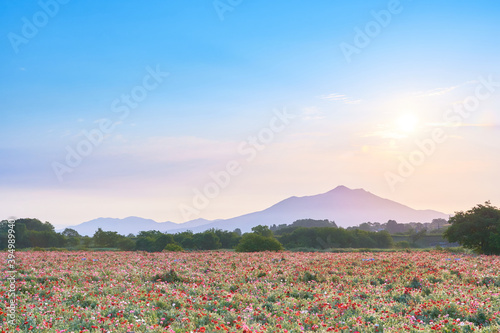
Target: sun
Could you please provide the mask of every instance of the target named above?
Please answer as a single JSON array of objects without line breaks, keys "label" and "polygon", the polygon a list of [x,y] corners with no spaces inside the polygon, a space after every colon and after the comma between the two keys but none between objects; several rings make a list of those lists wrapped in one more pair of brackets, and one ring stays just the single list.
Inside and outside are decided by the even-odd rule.
[{"label": "sun", "polygon": [[413,114],[404,114],[399,117],[396,121],[396,126],[399,131],[407,134],[411,133],[415,131],[418,125],[419,121],[418,117]]}]

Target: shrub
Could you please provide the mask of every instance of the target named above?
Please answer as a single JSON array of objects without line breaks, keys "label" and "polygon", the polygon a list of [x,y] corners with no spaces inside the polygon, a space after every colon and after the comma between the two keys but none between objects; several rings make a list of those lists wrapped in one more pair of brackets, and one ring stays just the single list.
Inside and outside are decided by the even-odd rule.
[{"label": "shrub", "polygon": [[410,243],[407,241],[400,241],[395,243],[396,248],[405,249],[409,249],[410,247]]},{"label": "shrub", "polygon": [[177,252],[181,252],[185,250],[181,246],[177,244],[171,243],[172,244],[167,244],[164,249],[164,251]]},{"label": "shrub", "polygon": [[135,247],[135,243],[132,239],[123,237],[125,238],[120,239],[117,244],[119,249],[125,251],[130,251],[134,249]]},{"label": "shrub", "polygon": [[279,241],[272,237],[267,237],[254,233],[250,234],[244,234],[241,240],[237,246],[236,249],[237,252],[249,252],[272,251],[279,251],[283,250],[283,247]]},{"label": "shrub", "polygon": [[181,282],[187,282],[187,280],[176,273],[175,270],[171,269],[171,270],[163,274],[156,274],[152,279],[153,282],[159,281],[164,282],[170,283]]}]

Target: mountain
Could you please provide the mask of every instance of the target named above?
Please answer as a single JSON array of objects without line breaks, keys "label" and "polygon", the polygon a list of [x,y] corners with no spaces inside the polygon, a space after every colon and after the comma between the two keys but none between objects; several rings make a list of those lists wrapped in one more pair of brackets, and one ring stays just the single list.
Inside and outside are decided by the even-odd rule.
[{"label": "mountain", "polygon": [[191,229],[195,233],[213,228],[227,230],[232,230],[239,228],[244,232],[251,231],[251,228],[257,225],[290,224],[299,219],[326,219],[335,221],[338,226],[343,227],[355,226],[365,222],[379,222],[384,223],[391,219],[399,223],[418,222],[430,222],[436,218],[449,219],[448,215],[437,211],[429,210],[416,210],[396,202],[379,197],[362,189],[350,189],[344,186],[340,186],[326,193],[310,196],[288,198],[264,210],[224,220],[220,220]]},{"label": "mountain", "polygon": [[99,218],[70,227],[78,232],[79,234],[84,235],[92,236],[99,227],[104,231],[116,231],[120,234],[124,235],[133,234],[137,234],[141,231],[157,230],[163,232],[169,232],[169,231],[181,228],[196,228],[209,223],[213,222],[213,221],[202,219],[198,219],[180,224],[172,222],[157,222],[153,220],[136,217],[131,216],[123,219],[113,218]]},{"label": "mountain", "polygon": [[100,218],[71,227],[83,235],[92,235],[99,227],[106,231],[116,231],[121,234],[126,235],[130,233],[136,234],[141,231],[154,230],[173,233],[190,230],[196,233],[213,228],[233,231],[238,228],[245,232],[250,232],[252,227],[259,225],[290,224],[299,219],[323,219],[333,220],[340,227],[356,226],[364,222],[377,222],[384,223],[391,219],[399,223],[418,222],[430,222],[436,218],[448,219],[448,215],[437,211],[429,210],[416,210],[404,205],[375,195],[362,189],[350,189],[344,186],[339,186],[326,193],[310,196],[288,198],[264,210],[228,219],[211,221],[203,219],[197,219],[183,223],[165,222],[160,223],[153,220],[136,217],[129,217],[124,219]]}]

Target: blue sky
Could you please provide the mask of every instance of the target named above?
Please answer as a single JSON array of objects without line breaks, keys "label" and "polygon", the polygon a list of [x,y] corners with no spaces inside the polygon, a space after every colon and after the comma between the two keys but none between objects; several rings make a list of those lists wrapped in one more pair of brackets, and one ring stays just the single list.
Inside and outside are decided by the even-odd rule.
[{"label": "blue sky", "polygon": [[[487,200],[500,205],[500,192],[491,184],[500,165],[498,157],[500,88],[496,88],[456,127],[442,120],[446,111],[474,95],[483,78],[500,81],[498,57],[500,50],[499,27],[500,4],[495,1],[311,1],[218,1],[232,8],[219,16],[213,1],[196,1],[188,5],[179,1],[67,1],[4,2],[0,6],[0,92],[1,104],[0,143],[0,218],[33,216],[60,225],[70,225],[101,216],[120,217],[135,215],[162,221],[186,221],[179,208],[183,205],[193,206],[194,189],[201,189],[212,180],[208,174],[223,170],[228,162],[236,159],[243,169],[207,205],[188,217],[226,218],[265,208],[289,196],[322,193],[341,184],[366,190],[417,208],[431,208],[451,213]],[[68,147],[75,149],[86,138],[80,133],[95,130],[104,119],[116,122],[114,129],[60,181],[54,171],[53,162],[64,163]],[[250,162],[238,150],[238,146],[267,127],[279,109],[296,115]],[[170,73],[122,120],[111,104],[141,86],[150,68]],[[409,176],[403,176],[397,171],[401,158],[409,158],[437,127],[443,129],[447,137]],[[397,11],[348,62],[340,46],[345,43],[355,46],[357,28],[363,31],[376,20],[373,13],[386,13],[394,5]],[[24,36],[26,22],[39,26],[33,36]],[[53,11],[52,16],[45,13],[43,7]]]}]

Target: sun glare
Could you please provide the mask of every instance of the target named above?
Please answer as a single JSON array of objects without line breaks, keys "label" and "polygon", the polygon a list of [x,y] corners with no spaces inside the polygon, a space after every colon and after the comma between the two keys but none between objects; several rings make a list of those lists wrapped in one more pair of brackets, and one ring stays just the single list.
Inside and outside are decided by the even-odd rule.
[{"label": "sun glare", "polygon": [[399,117],[396,122],[397,128],[400,131],[406,133],[411,133],[415,131],[417,127],[419,121],[417,117],[415,115],[411,114],[406,114]]}]

